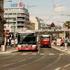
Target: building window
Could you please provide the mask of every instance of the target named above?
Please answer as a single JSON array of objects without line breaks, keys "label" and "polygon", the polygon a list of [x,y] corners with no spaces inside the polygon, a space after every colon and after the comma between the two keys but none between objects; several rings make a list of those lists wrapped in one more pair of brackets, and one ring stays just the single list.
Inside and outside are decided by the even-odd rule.
[{"label": "building window", "polygon": [[25,26],[16,26],[19,28],[23,28]]},{"label": "building window", "polygon": [[16,15],[18,13],[12,13],[12,15]]}]

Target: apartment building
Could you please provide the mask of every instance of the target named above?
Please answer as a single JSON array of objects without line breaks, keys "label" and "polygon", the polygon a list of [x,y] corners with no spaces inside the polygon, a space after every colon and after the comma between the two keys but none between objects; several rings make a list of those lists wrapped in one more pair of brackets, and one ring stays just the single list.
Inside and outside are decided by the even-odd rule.
[{"label": "apartment building", "polygon": [[4,14],[4,18],[6,19],[6,23],[5,27],[11,31],[11,32],[15,32],[13,31],[16,30],[17,27],[17,31],[20,30],[20,31],[24,29],[25,28],[25,24],[26,26],[29,22],[29,13],[27,9],[25,8],[5,8],[4,11],[5,11]]},{"label": "apartment building", "polygon": [[11,32],[15,32],[22,31],[27,28],[26,25],[29,24],[29,15],[28,8],[27,10],[24,4],[21,0],[19,0],[17,4],[17,2],[15,3],[11,2],[11,6],[9,7],[5,7],[4,10],[4,17],[6,20],[5,29],[9,30]]}]

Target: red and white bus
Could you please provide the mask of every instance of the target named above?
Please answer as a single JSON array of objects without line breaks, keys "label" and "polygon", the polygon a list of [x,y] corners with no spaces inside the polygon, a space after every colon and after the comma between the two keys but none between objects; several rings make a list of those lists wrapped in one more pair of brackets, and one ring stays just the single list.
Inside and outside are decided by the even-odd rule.
[{"label": "red and white bus", "polygon": [[16,34],[19,36],[17,36],[18,38],[18,43],[16,49],[19,50],[37,50],[37,37],[35,33],[33,32],[27,32],[29,31],[25,32]]}]

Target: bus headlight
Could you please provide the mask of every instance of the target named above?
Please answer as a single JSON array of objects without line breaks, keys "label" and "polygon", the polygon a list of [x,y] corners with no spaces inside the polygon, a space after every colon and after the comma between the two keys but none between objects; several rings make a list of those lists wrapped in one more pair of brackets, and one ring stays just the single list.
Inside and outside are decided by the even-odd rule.
[{"label": "bus headlight", "polygon": [[36,48],[36,45],[32,45],[32,48]]},{"label": "bus headlight", "polygon": [[18,47],[21,47],[21,45],[18,45]]}]

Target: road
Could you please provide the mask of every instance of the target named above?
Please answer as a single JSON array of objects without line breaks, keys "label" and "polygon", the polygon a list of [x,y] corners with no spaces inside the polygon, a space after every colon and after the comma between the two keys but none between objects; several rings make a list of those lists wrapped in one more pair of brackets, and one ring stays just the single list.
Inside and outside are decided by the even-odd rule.
[{"label": "road", "polygon": [[41,48],[40,54],[39,54],[36,52],[17,52],[9,54],[4,54],[6,55],[2,54],[4,55],[0,55],[0,70],[70,70],[70,55],[63,53],[51,48]]}]

